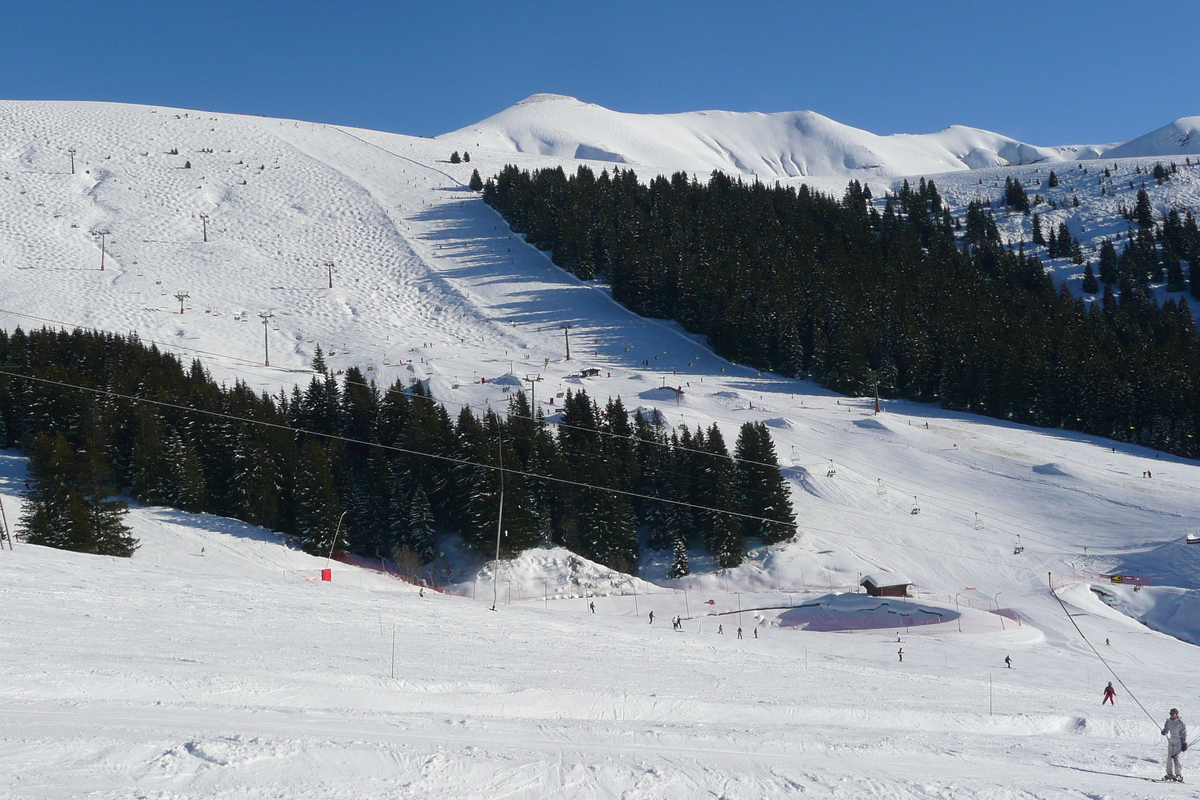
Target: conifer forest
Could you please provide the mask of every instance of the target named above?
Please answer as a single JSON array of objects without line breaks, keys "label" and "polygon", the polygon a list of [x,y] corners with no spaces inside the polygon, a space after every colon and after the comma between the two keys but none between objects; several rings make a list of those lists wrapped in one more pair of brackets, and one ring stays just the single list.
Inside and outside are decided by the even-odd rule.
[{"label": "conifer forest", "polygon": [[[962,217],[953,216],[930,179],[878,200],[853,180],[841,200],[800,188],[747,183],[716,172],[705,185],[680,173],[642,183],[630,169],[596,173],[585,165],[569,176],[560,168],[526,172],[509,165],[484,186],[484,198],[531,244],[550,253],[555,264],[586,280],[606,280],[615,299],[641,315],[678,321],[687,331],[705,335],[715,352],[735,362],[796,377],[810,377],[826,387],[853,395],[911,399],[1032,425],[1080,431],[1192,457],[1200,456],[1200,397],[1194,384],[1200,374],[1200,344],[1185,290],[1200,298],[1200,235],[1192,212],[1175,210],[1156,220],[1143,193],[1127,215],[1132,233],[1121,249],[1106,240],[1096,269],[1086,265],[1097,301],[1088,303],[1048,277],[1034,249],[1000,241],[995,214],[1029,212],[1029,199],[1018,183],[998,203],[973,202]],[[1066,229],[1040,232],[1035,218],[1035,236],[1054,243],[1050,257],[1083,257]],[[1159,306],[1147,286],[1165,276],[1171,297]],[[1161,183],[1171,174],[1160,166],[1154,173]]]},{"label": "conifer forest", "polygon": [[525,393],[515,391],[504,416],[489,408],[479,415],[465,405],[454,416],[418,382],[381,389],[352,367],[340,379],[329,370],[318,348],[309,385],[273,397],[240,383],[219,386],[196,360],[187,368],[175,357],[133,338],[95,331],[17,330],[0,337],[0,446],[17,446],[30,456],[27,513],[20,523],[27,541],[81,551],[129,556],[138,545],[119,521],[125,506],[111,496],[122,489],[138,501],[230,517],[292,535],[300,547],[319,556],[339,549],[418,567],[434,558],[437,533],[456,533],[481,555],[493,556],[499,527],[501,556],[556,543],[607,566],[631,572],[637,569],[640,527],[650,547],[674,552],[673,575],[688,574],[687,549],[707,550],[723,568],[741,563],[747,539],[771,544],[794,536],[794,516],[769,433],[764,423],[743,424],[731,451],[718,426],[668,429],[661,420],[627,412],[619,397],[600,406],[582,390],[567,393],[556,426],[532,410]]}]

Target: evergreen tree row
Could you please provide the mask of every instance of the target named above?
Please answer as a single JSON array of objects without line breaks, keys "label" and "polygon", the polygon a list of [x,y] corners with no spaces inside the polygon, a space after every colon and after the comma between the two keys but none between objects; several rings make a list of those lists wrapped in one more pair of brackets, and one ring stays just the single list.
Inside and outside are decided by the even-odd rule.
[{"label": "evergreen tree row", "polygon": [[[641,526],[653,547],[685,551],[676,567],[686,573],[686,548],[708,548],[723,567],[740,564],[747,538],[773,544],[794,535],[794,516],[769,433],[761,423],[743,425],[731,456],[719,428],[670,430],[659,420],[628,414],[618,397],[600,409],[584,391],[568,392],[557,430],[532,410],[524,393],[515,393],[504,417],[489,409],[480,417],[464,406],[455,419],[417,383],[381,390],[351,367],[340,382],[327,368],[319,347],[309,385],[274,397],[256,393],[240,381],[231,387],[216,384],[197,361],[186,370],[180,361],[132,338],[90,331],[0,332],[0,363],[5,371],[100,391],[0,375],[0,446],[18,446],[30,454],[30,512],[21,525],[27,540],[83,551],[127,555],[137,546],[119,520],[124,506],[110,499],[120,486],[143,502],[232,517],[293,535],[304,549],[320,556],[337,549],[419,565],[433,559],[436,532],[455,532],[480,553],[491,555],[499,527],[502,555],[511,556],[531,547],[558,544],[616,569],[636,571]],[[157,405],[129,400],[120,394],[161,402]]]},{"label": "evergreen tree row", "polygon": [[[1187,301],[1181,297],[1159,306],[1133,266],[1123,270],[1129,279],[1106,288],[1103,302],[1089,305],[1056,287],[1036,257],[1004,245],[987,204],[971,203],[963,221],[950,215],[931,180],[905,186],[879,209],[866,189],[853,180],[841,201],[803,187],[770,187],[714,173],[705,185],[680,174],[642,184],[630,169],[596,174],[584,165],[570,177],[560,168],[529,173],[510,166],[485,184],[484,197],[530,244],[551,252],[554,263],[582,277],[607,279],[615,299],[642,315],[676,320],[691,332],[706,335],[715,350],[729,359],[792,376],[811,376],[827,387],[852,394],[879,392],[1036,425],[1066,428],[1134,442],[1193,457],[1199,455],[1200,395],[1193,384],[1200,372],[1200,345]],[[1069,233],[1058,229],[1056,249],[1076,252]],[[1007,201],[1019,206],[1023,190],[1009,182]],[[1177,215],[1163,229],[1189,231],[1191,226]]]}]

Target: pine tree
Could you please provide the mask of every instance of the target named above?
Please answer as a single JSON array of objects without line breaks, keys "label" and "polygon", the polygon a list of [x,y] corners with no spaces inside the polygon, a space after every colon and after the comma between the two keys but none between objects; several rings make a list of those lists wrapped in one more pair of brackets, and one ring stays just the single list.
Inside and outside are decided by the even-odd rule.
[{"label": "pine tree", "polygon": [[1032,241],[1035,245],[1046,246],[1046,241],[1042,227],[1040,214],[1035,213],[1032,217]]},{"label": "pine tree", "polygon": [[1141,229],[1152,228],[1154,224],[1153,211],[1146,189],[1140,189],[1137,194],[1137,198],[1134,213],[1134,218]]},{"label": "pine tree", "polygon": [[1082,284],[1082,291],[1087,294],[1094,294],[1099,291],[1100,285],[1093,271],[1091,263],[1088,263],[1085,270],[1085,274]]},{"label": "pine tree", "polygon": [[771,544],[791,538],[795,531],[795,520],[788,488],[778,467],[777,457],[769,431],[765,424],[747,422],[742,426],[735,448],[737,488],[740,512],[756,519],[741,519],[746,538],[758,538],[766,544]]},{"label": "pine tree", "polygon": [[311,364],[311,370],[321,376],[325,376],[328,372],[328,366],[324,356],[324,352],[318,342],[315,348],[314,355]]},{"label": "pine tree", "polygon": [[734,567],[742,562],[744,555],[744,541],[740,518],[728,512],[737,510],[737,489],[735,481],[735,464],[730,457],[719,428],[714,424],[709,429],[703,441],[704,455],[699,456],[700,471],[697,483],[704,489],[703,504],[706,508],[698,513],[701,530],[708,548],[722,568]]},{"label": "pine tree", "polygon": [[458,164],[462,162],[462,159],[458,151],[454,151],[450,157],[450,163],[454,164]]},{"label": "pine tree", "polygon": [[688,550],[685,540],[681,537],[677,537],[674,541],[673,548],[673,562],[667,574],[667,579],[676,579],[684,577],[690,573]]},{"label": "pine tree", "polygon": [[473,169],[472,174],[469,180],[468,187],[473,191],[477,192],[482,191],[484,185],[480,175],[477,169]]},{"label": "pine tree", "polygon": [[31,489],[26,494],[26,504],[19,527],[28,543],[93,554],[130,557],[139,545],[122,521],[128,509],[125,503],[110,499],[112,491],[108,467],[94,447],[85,447],[76,453],[61,432],[50,436],[39,432],[33,439],[29,453],[28,472]]},{"label": "pine tree", "polygon": [[1114,246],[1111,240],[1105,239],[1101,244],[1099,260],[1099,281],[1107,286],[1111,286],[1117,283],[1119,276],[1119,260]]},{"label": "pine tree", "polygon": [[345,546],[344,536],[338,534],[338,541],[333,540],[339,528],[341,510],[327,454],[318,442],[309,440],[302,450],[297,478],[296,495],[296,528],[300,546],[312,555],[327,556],[334,549]]},{"label": "pine tree", "polygon": [[1051,170],[1048,177],[1047,184],[1048,188],[1056,188],[1059,184],[1059,180],[1055,172],[1056,171]]}]

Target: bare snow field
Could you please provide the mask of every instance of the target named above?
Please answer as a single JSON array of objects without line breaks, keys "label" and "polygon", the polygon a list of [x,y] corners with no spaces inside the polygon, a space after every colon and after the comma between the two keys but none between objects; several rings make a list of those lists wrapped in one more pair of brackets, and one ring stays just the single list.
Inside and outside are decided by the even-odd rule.
[{"label": "bare snow field", "polygon": [[[715,573],[693,557],[694,575],[669,583],[661,555],[647,554],[639,578],[619,575],[560,550],[535,550],[499,566],[450,558],[452,593],[424,592],[379,572],[334,563],[332,583],[315,580],[325,563],[291,548],[279,536],[235,521],[139,506],[128,517],[142,546],[130,560],[94,557],[24,545],[0,553],[0,798],[863,798],[1132,798],[1197,795],[1190,785],[1157,785],[1164,748],[1158,730],[1171,706],[1200,719],[1200,548],[1183,542],[1200,528],[1200,468],[1191,461],[1069,432],[1034,429],[918,404],[888,401],[877,417],[868,402],[725,362],[676,326],[627,314],[599,286],[574,280],[520,240],[465,185],[474,167],[486,178],[505,164],[575,167],[572,158],[489,148],[489,141],[442,141],[281,120],[114,104],[0,102],[0,326],[78,325],[137,335],[206,366],[218,378],[273,392],[307,380],[318,343],[335,369],[358,365],[384,387],[399,379],[426,380],[443,403],[504,407],[517,382],[531,376],[538,407],[552,415],[568,387],[662,413],[671,424],[721,425],[728,440],[744,420],[767,421],[793,492],[800,532],[795,542],[753,550],[742,567]],[[1058,211],[1088,247],[1125,226],[1115,208],[1133,204],[1126,171],[1162,158],[1121,160],[1119,193]],[[1033,183],[1048,164],[941,173],[934,178],[952,204],[999,192],[1007,174]],[[900,571],[916,584],[908,601],[852,595],[862,574]],[[0,452],[0,496],[10,527],[18,518],[24,460]],[[1158,207],[1198,206],[1195,166],[1149,191]],[[1092,189],[1099,162],[1061,164],[1063,196]],[[1090,642],[1119,676],[1116,706],[1099,706],[1109,674]],[[1149,582],[1141,591],[1107,581],[1114,571]],[[1015,241],[1030,222],[1016,215],[1000,224]],[[1074,281],[1071,264],[1051,262],[1057,279]],[[470,150],[470,163],[448,164],[451,149]],[[812,181],[840,195],[844,177]],[[877,197],[894,182],[872,178]]]}]

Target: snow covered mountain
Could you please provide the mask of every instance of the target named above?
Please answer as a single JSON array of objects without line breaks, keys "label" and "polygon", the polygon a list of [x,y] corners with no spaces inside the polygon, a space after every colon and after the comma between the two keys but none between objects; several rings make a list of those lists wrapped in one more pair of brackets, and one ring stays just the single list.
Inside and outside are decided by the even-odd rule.
[{"label": "snow covered mountain", "polygon": [[[1159,797],[1160,720],[1172,705],[1194,719],[1199,688],[1200,546],[1184,543],[1200,526],[1200,465],[1143,448],[896,401],[874,416],[870,403],[729,363],[671,324],[631,316],[599,286],[574,280],[526,245],[465,184],[474,168],[574,166],[574,156],[518,152],[504,139],[426,139],[294,121],[105,103],[0,102],[0,327],[82,326],[128,334],[203,363],[219,379],[271,392],[307,381],[317,343],[335,370],[357,365],[381,384],[422,379],[448,407],[504,408],[516,381],[534,377],[537,406],[552,415],[567,388],[657,411],[672,425],[720,425],[729,441],[748,419],[768,424],[791,487],[802,534],[796,542],[755,549],[738,569],[715,572],[697,553],[690,578],[665,582],[665,556],[648,553],[635,580],[557,550],[533,551],[500,567],[447,557],[452,594],[429,593],[358,567],[335,565],[332,584],[314,580],[326,563],[286,547],[278,536],[240,523],[159,508],[135,508],[129,519],[143,548],[127,561],[22,546],[0,552],[0,759],[0,798],[390,797],[814,797],[994,798]],[[1116,232],[1151,159],[1126,159],[1100,196],[1096,171],[1064,167],[1046,223],[1066,222],[1087,246]],[[957,211],[975,197],[997,198],[1008,175],[1034,186],[1049,169],[1041,164],[940,173],[937,186]],[[1147,186],[1156,209],[1200,206],[1200,168],[1184,167],[1168,184]],[[853,593],[861,575],[880,570],[907,574],[919,597],[875,602]],[[20,512],[24,459],[0,452],[0,498],[11,526]],[[1098,706],[1109,673],[1087,644],[1094,644],[1121,679],[1116,708]],[[999,152],[1003,142],[959,130],[963,144]],[[1028,218],[1001,219],[1005,237],[1028,237]],[[1109,582],[1111,572],[1150,582],[1141,591]],[[1058,281],[1073,281],[1071,265],[1051,263]],[[449,164],[452,149],[470,149],[471,163]],[[571,324],[572,360],[565,360],[562,325]],[[845,179],[813,181],[838,193]]]},{"label": "snow covered mountain", "polygon": [[841,124],[811,111],[766,114],[706,111],[661,115],[619,113],[563,95],[537,94],[471,126],[437,137],[448,145],[464,149],[475,147],[646,166],[666,172],[681,171],[704,175],[713,170],[772,178],[839,176],[864,178],[928,174],[1003,166],[1092,159],[1108,155],[1115,157],[1161,156],[1178,158],[1200,152],[1200,117],[1187,117],[1137,139],[1117,144],[1038,147],[981,129],[956,126],[931,134],[882,136]]}]

